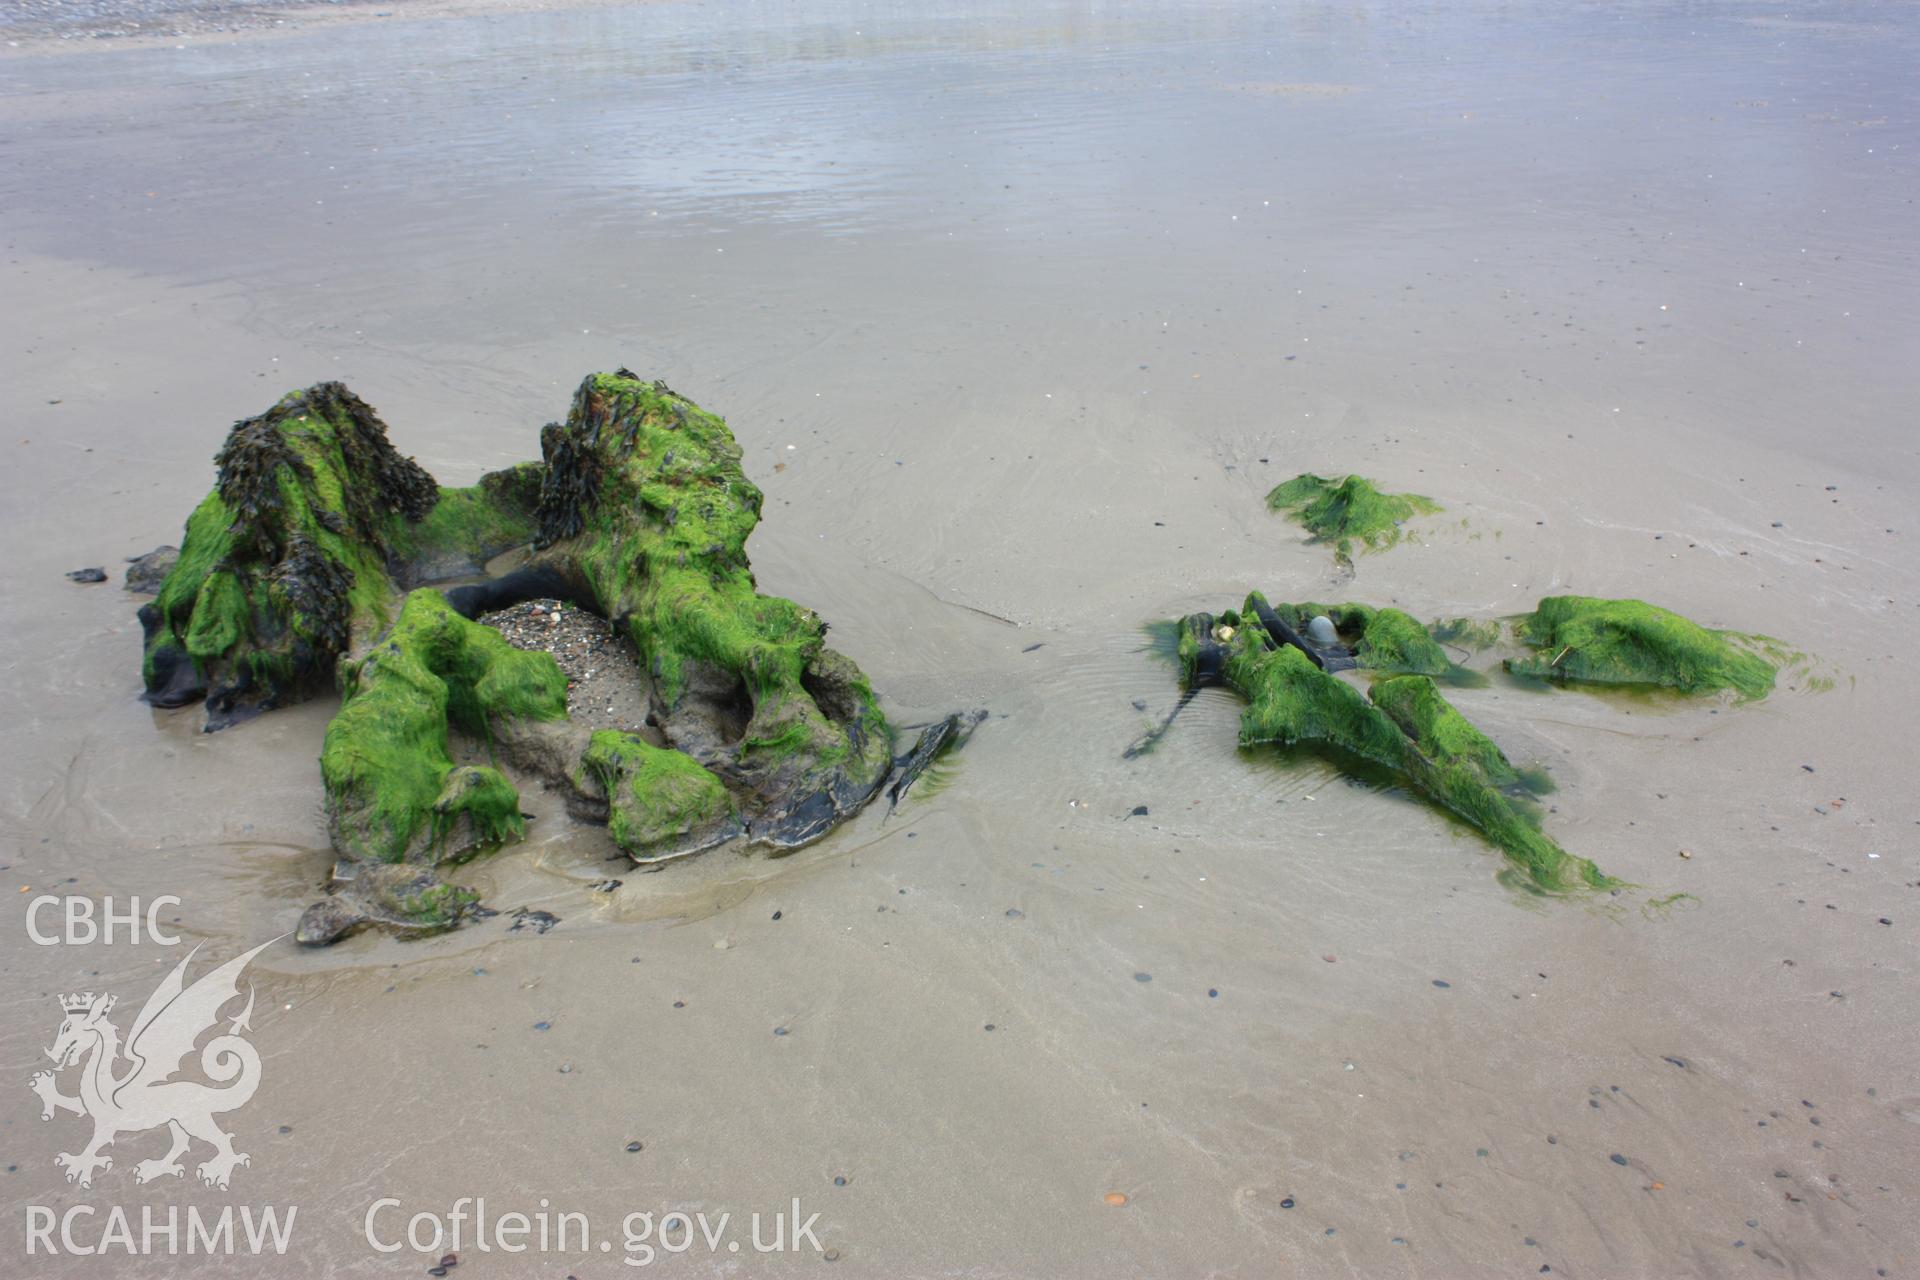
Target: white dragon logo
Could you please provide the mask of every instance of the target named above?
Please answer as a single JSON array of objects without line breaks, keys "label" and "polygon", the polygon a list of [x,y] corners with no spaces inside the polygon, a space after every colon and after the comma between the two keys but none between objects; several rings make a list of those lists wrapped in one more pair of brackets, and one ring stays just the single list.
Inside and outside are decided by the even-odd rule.
[{"label": "white dragon logo", "polygon": [[[273,942],[265,943],[230,961],[185,987],[184,974],[198,946],[160,983],[137,1015],[124,1049],[125,1071],[116,1073],[123,1056],[118,1028],[107,1018],[116,998],[91,992],[60,997],[65,1017],[53,1047],[45,1051],[56,1067],[35,1073],[29,1083],[43,1102],[42,1120],[51,1120],[59,1110],[93,1118],[94,1136],[81,1153],[56,1155],[68,1181],[88,1188],[96,1170],[112,1169],[112,1158],[101,1153],[118,1135],[167,1126],[173,1143],[163,1158],[139,1161],[135,1168],[138,1183],[185,1173],[180,1160],[195,1137],[213,1146],[214,1154],[197,1168],[200,1179],[209,1186],[226,1189],[235,1166],[251,1164],[212,1117],[239,1108],[252,1098],[260,1079],[259,1053],[238,1033],[249,1029],[254,997],[250,986],[246,1005],[225,1033],[209,1041],[199,1055],[205,1077],[226,1087],[173,1079],[203,1033],[217,1025],[221,1008],[239,995],[238,978],[249,961]],[[77,1098],[59,1093],[55,1074],[82,1062]]]}]

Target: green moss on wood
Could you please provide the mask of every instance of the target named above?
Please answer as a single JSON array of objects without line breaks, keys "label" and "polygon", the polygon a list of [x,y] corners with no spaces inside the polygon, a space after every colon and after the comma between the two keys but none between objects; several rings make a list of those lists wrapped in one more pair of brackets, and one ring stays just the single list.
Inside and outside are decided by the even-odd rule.
[{"label": "green moss on wood", "polygon": [[680,840],[712,824],[728,820],[734,813],[734,802],[719,778],[682,752],[657,747],[632,734],[609,730],[594,732],[580,766],[591,775],[608,797],[610,836],[625,851],[639,856]]},{"label": "green moss on wood", "polygon": [[[1448,675],[1452,667],[1447,655],[1422,624],[1404,612],[1391,608],[1378,608],[1358,602],[1331,604],[1307,602],[1272,605],[1273,611],[1295,631],[1304,634],[1310,618],[1323,614],[1333,623],[1343,643],[1352,650],[1356,663],[1363,668],[1390,673],[1417,673],[1438,676]],[[1251,611],[1251,595],[1246,610]]]},{"label": "green moss on wood", "polygon": [[1420,676],[1398,676],[1376,682],[1369,690],[1370,699],[1431,759],[1455,761],[1475,767],[1489,784],[1498,787],[1516,786],[1519,775],[1496,745],[1443,698],[1431,680]]},{"label": "green moss on wood", "polygon": [[1355,542],[1370,550],[1385,550],[1396,544],[1402,536],[1401,524],[1417,515],[1437,513],[1443,508],[1424,495],[1383,493],[1371,481],[1353,474],[1337,480],[1305,473],[1277,486],[1266,495],[1269,509],[1286,512],[1310,531],[1317,540],[1334,544],[1338,558],[1350,564]]},{"label": "green moss on wood", "polygon": [[473,573],[504,551],[533,544],[537,533],[536,506],[545,469],[540,463],[525,463],[483,476],[478,484],[465,488],[440,488],[435,506],[418,522],[396,521],[388,535],[395,564],[409,582]]},{"label": "green moss on wood", "polygon": [[1241,718],[1240,740],[1243,745],[1272,744],[1287,746],[1309,744],[1332,748],[1394,770],[1404,767],[1407,754],[1405,737],[1358,690],[1318,669],[1305,654],[1291,646],[1267,650],[1256,643],[1241,642],[1227,668],[1228,678],[1250,701]]},{"label": "green moss on wood", "polygon": [[1607,887],[1613,883],[1590,862],[1569,854],[1541,832],[1512,794],[1523,781],[1496,746],[1447,703],[1427,676],[1401,675],[1376,683],[1372,699],[1316,666],[1305,654],[1292,647],[1269,648],[1258,620],[1229,612],[1217,619],[1199,614],[1185,621],[1179,648],[1184,678],[1191,684],[1207,664],[1217,662],[1222,679],[1249,700],[1240,723],[1242,745],[1305,746],[1330,753],[1337,761],[1358,761],[1390,771],[1418,795],[1471,825],[1525,873],[1533,885],[1545,891]]},{"label": "green moss on wood", "polygon": [[549,470],[540,512],[544,542],[580,539],[574,553],[609,617],[625,617],[669,704],[678,697],[687,661],[703,660],[745,675],[761,691],[795,687],[809,653],[821,643],[817,617],[789,600],[757,596],[744,545],[758,520],[762,495],[740,469],[740,451],[724,421],[657,384],[602,373],[581,385],[566,425],[548,426],[542,437]]},{"label": "green moss on wood", "polygon": [[394,912],[411,925],[424,930],[439,930],[453,927],[479,900],[478,894],[467,888],[442,882],[428,886],[415,892],[396,895],[393,900]]},{"label": "green moss on wood", "polygon": [[664,386],[623,374],[597,374],[582,382],[565,424],[550,424],[541,435],[546,470],[539,508],[541,559],[580,577],[602,614],[625,625],[648,667],[670,739],[706,705],[738,698],[750,705],[750,720],[737,743],[715,744],[703,730],[688,730],[698,752],[717,767],[722,753],[730,776],[761,792],[788,791],[808,778],[824,785],[832,775],[876,786],[890,761],[890,737],[869,686],[853,665],[824,647],[825,626],[814,612],[790,600],[758,594],[744,545],[759,519],[762,495],[741,470],[739,448],[724,421]]},{"label": "green moss on wood", "polygon": [[349,856],[379,862],[443,860],[523,833],[517,791],[496,769],[483,766],[455,766],[449,750],[449,723],[484,740],[500,718],[555,720],[566,717],[565,679],[550,653],[515,650],[496,631],[459,617],[436,590],[423,589],[410,593],[392,630],[361,660],[344,668],[344,704],[327,728],[321,763],[334,846]]},{"label": "green moss on wood", "polygon": [[751,815],[751,836],[782,847],[812,839],[868,801],[891,765],[891,734],[868,681],[851,661],[824,646],[826,626],[809,608],[757,592],[744,546],[760,515],[761,495],[740,470],[740,450],[723,420],[664,387],[625,373],[591,375],[579,388],[567,421],[542,431],[543,460],[491,473],[469,489],[445,489],[392,446],[377,415],[337,382],[317,385],[234,427],[220,453],[217,487],[190,518],[177,565],[141,618],[148,634],[142,672],[153,702],[169,707],[207,696],[209,729],[340,682],[346,699],[330,730],[322,765],[337,848],[351,858],[428,861],[520,832],[517,794],[489,767],[454,768],[446,748],[449,726],[488,740],[503,726],[502,753],[561,785],[580,779],[579,738],[528,728],[564,714],[564,683],[549,655],[519,654],[493,632],[462,621],[432,592],[400,598],[404,586],[468,575],[515,544],[537,548],[524,573],[493,588],[509,595],[528,580],[553,585],[628,630],[649,669],[653,716],[676,749],[648,755],[611,812],[624,844],[636,848],[677,824],[719,814],[737,835],[736,801]]},{"label": "green moss on wood", "polygon": [[423,469],[394,449],[377,414],[339,383],[325,383],[286,396],[264,414],[236,423],[217,457],[217,485],[188,520],[178,563],[142,615],[147,632],[143,670],[151,698],[170,706],[206,694],[211,728],[250,711],[298,700],[331,683],[338,660],[357,639],[375,635],[389,620],[397,586],[410,558],[451,544],[472,552],[531,538],[531,491],[526,476],[513,475],[469,490],[441,491]]},{"label": "green moss on wood", "polygon": [[1560,596],[1541,599],[1537,610],[1516,622],[1516,635],[1536,651],[1529,657],[1509,659],[1505,665],[1513,673],[1551,679],[1602,684],[1663,686],[1691,693],[1731,690],[1743,698],[1762,698],[1773,689],[1775,666],[1742,634],[1708,629],[1665,609],[1637,600]]}]

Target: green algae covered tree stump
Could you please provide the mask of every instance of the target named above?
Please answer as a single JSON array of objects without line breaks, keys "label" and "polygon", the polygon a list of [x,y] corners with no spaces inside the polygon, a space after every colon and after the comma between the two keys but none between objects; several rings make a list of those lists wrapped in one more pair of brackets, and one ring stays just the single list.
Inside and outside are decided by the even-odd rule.
[{"label": "green algae covered tree stump", "polygon": [[866,802],[892,764],[890,735],[868,682],[852,662],[824,646],[825,625],[815,613],[791,601],[757,594],[744,547],[759,518],[763,495],[741,472],[739,448],[723,421],[660,384],[600,374],[581,383],[565,424],[551,424],[541,433],[545,470],[538,510],[540,548],[528,573],[561,579],[575,597],[628,632],[648,667],[657,721],[668,743],[714,772],[754,810],[748,826],[753,837],[779,846],[804,842]]},{"label": "green algae covered tree stump", "polygon": [[[346,888],[302,919],[302,940],[328,942],[369,919],[402,928],[445,928],[473,905],[472,895],[436,880],[431,870],[524,834],[519,794],[502,765],[561,791],[574,816],[607,823],[614,841],[638,862],[681,856],[739,837],[783,849],[817,838],[869,802],[892,768],[892,733],[862,672],[824,644],[826,626],[811,609],[757,592],[744,547],[762,506],[726,423],[668,388],[621,371],[585,379],[565,420],[542,430],[542,460],[491,474],[470,489],[446,489],[394,448],[374,411],[337,382],[317,385],[234,427],[218,456],[217,486],[190,518],[178,563],[143,611],[147,699],[162,707],[206,699],[209,732],[337,687],[343,703],[327,730],[321,763],[330,832]],[[643,657],[650,693],[649,733],[592,732],[567,720],[565,679],[550,654],[520,651],[472,618],[480,611],[547,594],[569,598],[625,629]],[[440,590],[426,584],[478,576],[490,558],[520,546],[532,554],[515,573]],[[457,764],[451,730],[479,746],[489,762]]]}]

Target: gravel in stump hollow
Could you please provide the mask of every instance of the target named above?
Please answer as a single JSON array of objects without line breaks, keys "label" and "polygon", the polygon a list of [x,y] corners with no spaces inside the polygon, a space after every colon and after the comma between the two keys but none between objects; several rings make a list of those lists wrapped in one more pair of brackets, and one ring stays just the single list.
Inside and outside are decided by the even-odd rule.
[{"label": "gravel in stump hollow", "polygon": [[568,710],[573,721],[593,729],[615,729],[644,734],[649,701],[637,651],[631,640],[597,615],[561,601],[542,598],[481,616],[479,621],[498,630],[509,643],[520,649],[551,652],[568,681]]}]

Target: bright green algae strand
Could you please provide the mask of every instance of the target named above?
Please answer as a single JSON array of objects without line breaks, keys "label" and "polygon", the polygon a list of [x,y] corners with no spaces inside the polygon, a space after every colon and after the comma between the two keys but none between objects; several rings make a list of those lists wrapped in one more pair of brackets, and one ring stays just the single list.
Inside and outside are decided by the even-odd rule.
[{"label": "bright green algae strand", "polygon": [[1401,523],[1418,515],[1437,513],[1443,508],[1423,495],[1384,493],[1364,477],[1350,475],[1338,480],[1307,473],[1276,486],[1266,497],[1269,509],[1287,512],[1319,540],[1335,544],[1339,558],[1349,562],[1355,540],[1370,550],[1386,550],[1402,538]]},{"label": "bright green algae strand", "polygon": [[[1239,729],[1241,745],[1309,746],[1388,770],[1418,795],[1471,825],[1544,891],[1610,887],[1614,882],[1589,861],[1567,853],[1540,831],[1512,792],[1522,780],[1498,748],[1449,704],[1426,675],[1404,674],[1377,682],[1370,697],[1317,667],[1303,652],[1290,646],[1267,649],[1258,618],[1228,613],[1218,621],[1235,629],[1223,675],[1248,701]],[[1199,646],[1189,631],[1181,641],[1183,672],[1190,681]]]},{"label": "bright green algae strand", "polygon": [[501,718],[556,720],[566,717],[566,680],[550,653],[515,649],[495,630],[460,617],[437,591],[422,588],[408,595],[393,629],[360,661],[342,665],[344,702],[326,732],[320,763],[339,850],[370,861],[434,861],[455,851],[445,845],[463,816],[481,843],[520,837],[524,830],[516,789],[495,767],[454,765],[449,748],[449,723],[484,741]]},{"label": "bright green algae strand", "polygon": [[1757,639],[1734,632],[1711,630],[1667,610],[1638,600],[1559,596],[1543,598],[1535,611],[1516,622],[1516,634],[1536,651],[1532,657],[1508,659],[1506,669],[1520,675],[1602,684],[1663,686],[1690,693],[1730,690],[1745,699],[1763,698],[1774,688],[1775,664],[1752,650]]},{"label": "bright green algae strand", "polygon": [[633,734],[612,730],[595,731],[581,760],[581,769],[594,778],[609,798],[609,834],[622,849],[639,854],[734,814],[734,802],[719,778],[684,753],[655,746]]},{"label": "bright green algae strand", "polygon": [[1444,700],[1430,679],[1396,676],[1376,682],[1369,690],[1369,699],[1399,727],[1422,753],[1435,760],[1454,760],[1474,766],[1491,786],[1507,787],[1519,784],[1520,776],[1494,742]]}]

